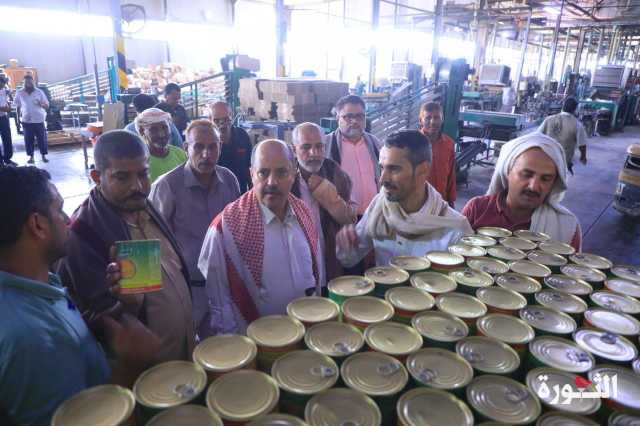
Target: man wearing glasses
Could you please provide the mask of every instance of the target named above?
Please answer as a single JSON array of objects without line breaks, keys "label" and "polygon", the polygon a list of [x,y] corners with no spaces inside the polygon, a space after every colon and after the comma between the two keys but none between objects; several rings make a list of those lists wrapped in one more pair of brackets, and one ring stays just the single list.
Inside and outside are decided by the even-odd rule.
[{"label": "man wearing glasses", "polygon": [[220,132],[221,146],[220,154],[218,164],[231,170],[235,175],[238,180],[241,194],[245,192],[249,189],[251,184],[250,167],[250,162],[252,146],[249,136],[244,129],[232,125],[232,111],[226,102],[216,102],[210,106],[210,113],[211,119]]}]

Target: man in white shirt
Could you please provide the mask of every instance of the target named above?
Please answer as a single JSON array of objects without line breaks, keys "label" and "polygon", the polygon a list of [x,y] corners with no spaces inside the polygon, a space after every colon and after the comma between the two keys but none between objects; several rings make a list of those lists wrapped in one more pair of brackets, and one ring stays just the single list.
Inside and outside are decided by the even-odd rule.
[{"label": "man in white shirt", "polygon": [[0,167],[2,164],[18,166],[17,164],[11,160],[13,153],[11,131],[9,119],[9,114],[11,111],[11,106],[9,100],[9,90],[6,88],[7,80],[4,75],[0,75],[0,137],[2,140],[2,150],[0,153]]},{"label": "man in white shirt", "polygon": [[573,159],[575,155],[576,145],[580,152],[580,162],[585,166],[587,162],[587,142],[588,138],[584,127],[580,121],[575,115],[578,103],[575,98],[569,97],[564,101],[561,113],[546,118],[539,129],[540,132],[555,139],[564,148],[568,170],[573,175]]},{"label": "man in white shirt", "polygon": [[387,265],[392,257],[401,255],[421,256],[431,251],[445,250],[463,236],[473,232],[466,218],[450,207],[438,192],[428,183],[432,156],[430,142],[421,132],[414,130],[402,130],[389,135],[380,151],[381,191],[372,201],[358,224],[344,227],[338,234],[336,238],[337,247],[336,251],[337,257],[345,267],[350,267],[360,261],[370,250],[374,248],[377,266]]},{"label": "man in white shirt", "polygon": [[17,91],[15,102],[21,113],[21,120],[23,127],[26,150],[29,157],[28,164],[34,164],[34,142],[37,141],[43,162],[48,162],[46,156],[48,152],[46,126],[45,128],[46,111],[49,107],[48,101],[44,92],[34,86],[33,76],[27,74],[24,78],[24,88]]},{"label": "man in white shirt", "polygon": [[244,332],[248,324],[261,316],[275,314],[285,314],[287,304],[293,299],[304,296],[310,288],[319,294],[318,236],[311,214],[304,202],[290,193],[296,175],[294,156],[291,150],[284,142],[277,140],[267,140],[258,144],[253,151],[251,172],[253,188],[228,206],[215,218],[207,232],[200,255],[198,268],[206,280],[206,287],[211,313],[211,332],[215,334]]},{"label": "man in white shirt", "polygon": [[501,112],[510,113],[514,113],[514,108],[516,104],[516,99],[517,97],[511,81],[509,81],[509,85],[503,88],[502,95],[502,103]]}]

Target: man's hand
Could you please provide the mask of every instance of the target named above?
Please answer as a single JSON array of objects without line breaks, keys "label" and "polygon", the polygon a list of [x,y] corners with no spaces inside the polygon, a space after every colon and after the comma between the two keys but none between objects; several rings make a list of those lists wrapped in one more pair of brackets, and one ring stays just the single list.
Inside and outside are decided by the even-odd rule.
[{"label": "man's hand", "polygon": [[122,277],[120,265],[117,260],[117,254],[116,247],[112,246],[110,250],[110,255],[111,263],[108,264],[106,270],[106,282],[112,295],[118,299],[122,303],[126,306],[136,309],[142,304],[144,295],[140,294],[122,294],[122,290],[120,286],[120,281]]},{"label": "man's hand", "polygon": [[359,239],[355,229],[355,225],[347,225],[342,228],[336,235],[336,245],[342,249],[346,250],[353,249],[357,247],[359,243]]},{"label": "man's hand", "polygon": [[314,192],[324,179],[316,174],[312,174],[307,181],[307,184],[311,192]]}]

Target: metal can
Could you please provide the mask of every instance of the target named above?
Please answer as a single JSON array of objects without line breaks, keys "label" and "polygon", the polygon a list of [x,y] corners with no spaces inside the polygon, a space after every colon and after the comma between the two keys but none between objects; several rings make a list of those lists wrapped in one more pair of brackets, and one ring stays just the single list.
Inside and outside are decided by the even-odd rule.
[{"label": "metal can", "polygon": [[525,252],[536,249],[537,245],[536,243],[526,239],[515,237],[508,237],[500,239],[500,245],[507,247],[521,250]]},{"label": "metal can", "polygon": [[544,413],[538,420],[535,426],[600,426],[599,424],[586,417],[579,415],[556,411]]},{"label": "metal can", "polygon": [[385,296],[385,300],[393,306],[395,313],[393,320],[401,323],[410,325],[412,319],[415,314],[432,309],[435,304],[435,299],[428,292],[412,287],[398,287],[388,290]]},{"label": "metal can", "polygon": [[465,260],[463,256],[451,253],[447,251],[433,251],[426,254],[425,257],[430,261],[431,265],[431,270],[438,272],[445,273],[445,274],[449,272],[463,267]]},{"label": "metal can", "polygon": [[570,261],[576,264],[592,268],[606,271],[610,269],[613,265],[611,261],[604,257],[593,254],[580,252],[572,255],[569,258]]},{"label": "metal can", "polygon": [[378,323],[392,319],[394,314],[394,309],[391,304],[379,298],[368,296],[361,296],[348,299],[343,305],[343,317],[344,321],[357,327],[363,331],[370,325]]},{"label": "metal can", "polygon": [[413,382],[418,386],[428,387],[448,391],[460,397],[464,395],[464,389],[470,383],[473,378],[473,369],[469,362],[455,352],[438,348],[424,348],[408,357],[406,363],[407,369],[412,378]]},{"label": "metal can", "polygon": [[472,336],[460,340],[456,345],[456,352],[468,362],[473,368],[477,375],[482,374],[488,374],[503,375],[512,377],[520,367],[520,357],[513,348],[502,342],[493,338],[482,336]]},{"label": "metal can", "polygon": [[429,261],[425,257],[411,256],[395,256],[389,260],[389,265],[403,270],[412,275],[418,272],[426,271],[431,265]]},{"label": "metal can", "polygon": [[454,350],[456,342],[468,336],[469,330],[467,324],[460,319],[450,314],[439,311],[426,311],[415,316],[412,320],[412,326],[420,333],[423,338],[424,345],[430,347],[437,347]]},{"label": "metal can", "polygon": [[280,393],[277,383],[272,377],[262,372],[249,370],[240,370],[225,375],[214,381],[209,387],[206,397],[206,406],[220,416],[226,426],[244,425],[274,411],[278,404]]},{"label": "metal can", "polygon": [[569,336],[576,330],[577,324],[575,320],[568,315],[553,309],[539,305],[530,305],[520,310],[519,317],[532,326],[535,331],[537,336],[542,335]]},{"label": "metal can", "polygon": [[464,321],[468,325],[471,332],[475,334],[475,323],[477,319],[487,314],[487,307],[475,297],[468,295],[454,292],[441,295],[436,299],[436,304],[439,310],[450,314],[456,316]]},{"label": "metal can", "polygon": [[632,363],[632,367],[635,373],[640,375],[640,358],[636,358]]},{"label": "metal can", "polygon": [[535,294],[542,289],[542,285],[536,280],[530,277],[521,274],[513,273],[506,273],[500,275],[495,278],[495,282],[499,287],[517,292],[525,297],[528,303],[535,303]]},{"label": "metal can", "polygon": [[364,345],[364,337],[360,329],[350,324],[338,322],[327,322],[315,325],[308,329],[305,336],[305,342],[307,347],[311,350],[322,355],[330,356],[339,366],[343,362],[346,357],[360,351]]},{"label": "metal can", "polygon": [[544,278],[551,275],[552,271],[548,267],[538,263],[527,260],[522,260],[509,263],[509,267],[512,272],[521,274],[535,279],[539,281],[539,282],[543,282]]},{"label": "metal can", "polygon": [[435,389],[419,388],[411,390],[403,395],[399,400],[397,406],[398,426],[450,425],[467,426],[472,426],[474,418],[472,413],[468,406],[462,401],[451,394],[441,390]]},{"label": "metal can", "polygon": [[446,275],[438,272],[427,271],[416,274],[411,277],[410,280],[412,287],[425,291],[433,295],[436,295],[455,291],[457,284],[455,281]]},{"label": "metal can", "polygon": [[277,359],[273,364],[271,375],[277,382],[281,392],[280,399],[280,412],[300,417],[304,416],[305,407],[311,397],[334,386],[339,379],[339,370],[337,365],[330,357],[308,350],[300,350],[291,352]]},{"label": "metal can", "polygon": [[495,375],[482,375],[474,379],[468,386],[466,391],[467,401],[478,416],[476,420],[488,420],[514,424],[528,424],[534,422],[541,414],[541,404],[537,397],[525,386],[512,379]]},{"label": "metal can", "polygon": [[527,301],[525,297],[515,291],[496,286],[489,286],[491,287],[481,288],[476,291],[476,298],[486,305],[489,313],[497,313],[516,316],[519,310],[523,308],[527,305]]},{"label": "metal can", "polygon": [[226,373],[240,369],[256,369],[256,363],[257,347],[253,340],[245,336],[237,335],[216,335],[208,338],[200,342],[195,348],[193,354],[193,361],[204,369],[207,373],[209,382]]},{"label": "metal can", "polygon": [[477,289],[489,287],[493,284],[493,278],[490,274],[469,268],[466,268],[461,270],[450,272],[449,276],[457,282],[457,291],[471,295],[475,295]]},{"label": "metal can", "polygon": [[640,422],[640,416],[630,414],[620,413],[612,413],[609,418],[607,425],[610,426],[637,426]]},{"label": "metal can", "polygon": [[497,240],[489,236],[481,235],[471,235],[460,238],[460,243],[461,243],[473,246],[484,247],[488,247],[493,246],[497,244]]},{"label": "metal can", "polygon": [[574,295],[583,299],[584,300],[588,299],[588,296],[593,290],[592,286],[584,280],[570,277],[559,274],[555,274],[545,278],[544,282],[547,287],[562,292]]},{"label": "metal can", "polygon": [[360,392],[351,389],[339,388],[334,388],[314,396],[309,402],[305,410],[305,420],[309,426],[336,426],[336,419],[339,419],[341,425],[381,426],[382,417],[380,410],[374,401],[366,395]]},{"label": "metal can", "polygon": [[573,255],[576,251],[571,245],[557,241],[553,240],[549,240],[547,241],[543,241],[538,244],[538,248],[542,251],[551,254],[555,254],[564,256],[568,256]]},{"label": "metal can", "polygon": [[192,362],[182,361],[171,361],[156,365],[140,375],[133,386],[133,391],[137,404],[136,423],[145,424],[154,416],[163,410],[198,401],[207,385],[207,374],[201,366]]},{"label": "metal can", "polygon": [[513,232],[513,235],[516,237],[531,241],[537,243],[551,240],[551,237],[545,233],[527,230],[518,230]]},{"label": "metal can", "polygon": [[628,280],[636,282],[640,282],[640,267],[631,265],[616,265],[611,267],[611,271],[612,275],[619,278]]},{"label": "metal can", "polygon": [[606,275],[601,271],[597,269],[592,268],[585,266],[574,264],[569,264],[561,267],[561,272],[565,275],[575,279],[580,279],[585,281],[591,285],[595,289],[601,289],[606,279]]},{"label": "metal can", "polygon": [[314,296],[309,296],[296,299],[290,302],[287,306],[287,313],[290,317],[294,318],[303,323],[304,327],[309,327],[315,324],[328,321],[334,321],[339,319],[340,309],[339,305],[334,301],[324,297]]},{"label": "metal can", "polygon": [[538,264],[543,265],[547,267],[554,273],[560,273],[560,268],[568,263],[566,258],[558,254],[548,253],[541,250],[533,250],[527,254],[527,259]]},{"label": "metal can", "polygon": [[160,413],[151,419],[147,426],[189,426],[193,425],[212,426],[223,426],[223,422],[218,415],[206,407],[198,405],[187,404],[169,409]]},{"label": "metal can", "polygon": [[327,286],[328,288],[329,298],[341,306],[345,300],[351,297],[362,296],[368,295],[374,291],[375,283],[366,277],[353,275],[347,275],[345,276],[338,277],[330,281]]},{"label": "metal can", "polygon": [[487,257],[483,257],[481,258],[477,258],[469,259],[467,262],[468,267],[475,270],[491,274],[492,275],[504,274],[509,271],[509,266],[505,262]]},{"label": "metal can", "polygon": [[584,314],[584,326],[596,328],[611,333],[626,336],[636,336],[640,334],[640,322],[631,316],[620,312],[615,312],[600,308],[589,308]]},{"label": "metal can", "polygon": [[529,344],[528,365],[528,369],[540,367],[551,367],[561,371],[569,372],[577,374],[586,374],[595,364],[595,360],[591,353],[580,347],[575,343],[568,339],[551,336],[542,336],[536,338]]},{"label": "metal can", "polygon": [[610,278],[605,283],[605,288],[613,292],[624,295],[629,296],[636,298],[640,298],[640,281],[633,281],[617,278]]},{"label": "metal can", "polygon": [[508,229],[497,227],[481,227],[476,230],[478,235],[482,235],[491,237],[495,239],[508,237],[512,236],[512,232]]},{"label": "metal can", "polygon": [[396,286],[402,286],[408,284],[410,276],[406,271],[392,266],[380,266],[378,267],[370,268],[365,273],[365,277],[371,279],[375,284],[373,295],[383,299],[387,290]]},{"label": "metal can", "polygon": [[347,387],[370,397],[376,402],[381,412],[383,425],[393,424],[396,404],[401,392],[407,385],[409,378],[407,371],[401,362],[394,358],[384,354],[375,352],[365,352],[353,355],[344,362],[341,368],[341,375]]},{"label": "metal can", "polygon": [[636,315],[640,314],[640,301],[632,297],[619,294],[608,291],[596,291],[590,295],[591,302],[596,306],[601,307],[606,309],[631,315]]},{"label": "metal can", "polygon": [[[598,411],[601,405],[601,401],[599,397],[595,398],[570,398],[563,395],[565,389],[570,388],[572,393],[576,393],[580,392],[576,383],[577,375],[569,372],[557,370],[552,368],[543,367],[530,370],[526,377],[526,383],[528,387],[540,400],[543,405],[549,409],[553,409],[566,412],[588,416]],[[589,392],[598,392],[594,385],[590,385],[583,389]],[[563,389],[562,394],[554,392],[554,389]]]},{"label": "metal can", "polygon": [[279,413],[272,413],[274,414],[269,414],[251,422],[247,426],[307,426],[307,423],[297,417],[291,415]]},{"label": "metal can", "polygon": [[364,333],[365,340],[368,346],[371,350],[392,356],[403,362],[411,354],[419,350],[423,344],[422,336],[413,328],[409,326],[395,322],[388,321],[369,326]]},{"label": "metal can", "polygon": [[487,249],[487,253],[490,257],[495,258],[504,262],[508,262],[518,260],[522,260],[527,257],[526,253],[521,250],[500,245],[496,245]]},{"label": "metal can", "polygon": [[487,252],[485,248],[482,247],[466,245],[466,244],[457,243],[449,246],[448,249],[449,253],[463,256],[465,259],[469,258],[486,256]]},{"label": "metal can", "polygon": [[535,294],[535,299],[537,303],[548,308],[554,309],[569,315],[576,321],[580,320],[583,314],[588,308],[587,303],[583,300],[576,296],[556,290],[549,289],[545,289]]},{"label": "metal can", "polygon": [[627,364],[638,356],[638,351],[635,345],[625,338],[605,331],[584,328],[576,331],[572,337],[579,347],[591,353],[599,363],[606,363]]},{"label": "metal can", "polygon": [[128,389],[115,385],[100,385],[83,390],[66,400],[56,409],[51,422],[51,426],[80,426],[89,425],[120,426],[126,424],[134,412],[136,401],[133,393]]},{"label": "metal can", "polygon": [[631,369],[614,365],[599,365],[590,371],[588,376],[591,381],[600,382],[601,388],[610,389],[609,398],[603,399],[603,404],[610,410],[635,415],[640,415],[640,380],[636,374]]},{"label": "metal can", "polygon": [[258,348],[257,361],[258,368],[264,372],[269,373],[273,364],[277,358],[287,353],[298,349],[302,349],[302,342],[305,332],[305,327],[301,322],[288,316],[280,315],[271,315],[262,317],[252,322],[247,328],[247,336],[256,342]]},{"label": "metal can", "polygon": [[523,358],[526,353],[528,344],[532,341],[535,336],[535,332],[531,326],[520,319],[509,315],[499,314],[489,314],[477,320],[477,325],[478,335],[494,338],[509,345]]}]

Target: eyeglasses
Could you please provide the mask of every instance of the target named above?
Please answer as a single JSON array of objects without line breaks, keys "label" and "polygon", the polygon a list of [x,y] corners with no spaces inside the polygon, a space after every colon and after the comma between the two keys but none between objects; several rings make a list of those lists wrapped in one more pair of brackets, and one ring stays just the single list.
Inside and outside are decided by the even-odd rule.
[{"label": "eyeglasses", "polygon": [[343,120],[348,121],[362,121],[366,118],[364,113],[347,113],[340,116]]}]

